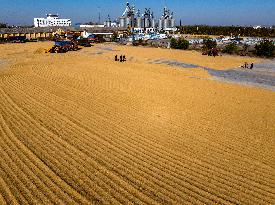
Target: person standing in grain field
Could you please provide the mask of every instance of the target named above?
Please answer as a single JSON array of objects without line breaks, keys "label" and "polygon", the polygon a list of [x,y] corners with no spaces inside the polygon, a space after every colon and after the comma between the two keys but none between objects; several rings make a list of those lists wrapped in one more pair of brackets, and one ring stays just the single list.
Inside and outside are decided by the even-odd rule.
[{"label": "person standing in grain field", "polygon": [[248,63],[246,62],[245,61],[244,68],[248,68]]},{"label": "person standing in grain field", "polygon": [[254,66],[254,63],[251,63],[250,69],[252,70]]}]

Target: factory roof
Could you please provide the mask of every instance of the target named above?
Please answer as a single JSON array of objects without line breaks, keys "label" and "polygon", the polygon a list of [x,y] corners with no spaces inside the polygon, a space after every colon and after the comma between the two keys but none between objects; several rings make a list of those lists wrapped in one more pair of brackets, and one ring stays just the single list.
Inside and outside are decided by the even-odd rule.
[{"label": "factory roof", "polygon": [[81,31],[94,32],[107,33],[119,31],[123,31],[126,29],[124,28],[117,28],[113,27],[107,28],[108,27],[100,28],[83,28],[65,27],[36,27],[38,28],[32,27],[34,28],[0,28],[0,34],[6,34],[6,33],[10,34],[23,33],[21,34],[28,33],[40,33],[55,32],[59,30],[60,29],[63,31]]},{"label": "factory roof", "polygon": [[5,33],[36,33],[51,32],[55,32],[59,29],[61,29],[65,31],[70,31],[75,29],[71,27],[46,27],[30,28],[18,28],[14,27],[16,28],[0,28],[0,33],[4,34]]}]

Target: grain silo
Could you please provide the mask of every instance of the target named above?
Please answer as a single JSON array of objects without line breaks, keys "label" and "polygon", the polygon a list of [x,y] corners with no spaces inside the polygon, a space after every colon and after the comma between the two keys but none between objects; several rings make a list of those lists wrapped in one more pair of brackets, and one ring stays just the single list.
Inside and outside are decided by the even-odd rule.
[{"label": "grain silo", "polygon": [[126,22],[125,17],[120,17],[119,22],[119,26],[123,28],[127,27],[126,24]]},{"label": "grain silo", "polygon": [[111,28],[111,19],[109,15],[108,15],[107,19],[105,23],[105,26],[109,28],[110,26]]},{"label": "grain silo", "polygon": [[142,28],[142,17],[138,17],[136,20],[136,27],[138,28]]},{"label": "grain silo", "polygon": [[167,31],[171,31],[175,30],[175,19],[173,17],[173,12],[171,12],[171,11],[166,8],[168,7],[164,7],[163,14],[159,21],[159,28],[157,29]]}]

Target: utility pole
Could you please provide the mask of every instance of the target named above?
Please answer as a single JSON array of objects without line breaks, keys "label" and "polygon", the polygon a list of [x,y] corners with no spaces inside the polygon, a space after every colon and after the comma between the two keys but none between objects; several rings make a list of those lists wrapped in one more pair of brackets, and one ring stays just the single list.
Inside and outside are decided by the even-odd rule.
[{"label": "utility pole", "polygon": [[101,20],[101,13],[100,9],[102,8],[98,7],[98,16],[99,14],[98,19],[98,24],[100,24]]}]

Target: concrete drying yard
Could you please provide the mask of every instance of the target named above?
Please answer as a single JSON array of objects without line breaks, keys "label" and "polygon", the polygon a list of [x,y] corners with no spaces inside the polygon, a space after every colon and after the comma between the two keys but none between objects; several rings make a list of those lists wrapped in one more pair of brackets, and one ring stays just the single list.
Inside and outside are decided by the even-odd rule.
[{"label": "concrete drying yard", "polygon": [[[103,44],[64,54],[44,54],[43,49],[50,47],[52,43],[0,44],[0,204],[275,204],[275,107],[274,76],[272,62],[261,62],[257,59],[224,56],[215,58],[202,55],[194,51],[178,51],[165,49],[119,46],[112,44]],[[256,62],[255,70],[244,70],[237,68],[245,62]],[[128,61],[123,63],[113,61],[115,55],[126,55]],[[256,78],[263,79],[255,82],[250,80]]]}]

